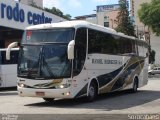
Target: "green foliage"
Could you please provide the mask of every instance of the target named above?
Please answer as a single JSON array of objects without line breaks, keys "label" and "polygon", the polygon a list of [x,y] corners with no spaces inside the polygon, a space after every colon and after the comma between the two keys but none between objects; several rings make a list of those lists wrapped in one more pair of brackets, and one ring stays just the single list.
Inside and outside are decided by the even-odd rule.
[{"label": "green foliage", "polygon": [[45,8],[44,9],[44,10],[50,13],[54,14],[63,18],[69,20],[71,19],[71,15],[68,14],[64,15],[62,11],[54,7],[51,8],[53,9]]},{"label": "green foliage", "polygon": [[151,50],[149,57],[149,63],[152,64],[155,62],[155,56],[156,52],[153,50]]},{"label": "green foliage", "polygon": [[70,20],[71,19],[71,15],[69,14],[64,15],[63,12],[55,7],[52,7],[52,9],[46,8],[44,8],[44,9],[38,6],[33,2],[31,5],[31,6],[45,11],[56,15],[65,19]]},{"label": "green foliage", "polygon": [[135,36],[134,31],[134,27],[130,19],[129,14],[128,7],[129,9],[128,1],[126,0],[119,0],[120,7],[119,10],[117,18],[117,25],[118,25],[116,29],[116,31],[121,32],[127,34],[125,35]]},{"label": "green foliage", "polygon": [[159,36],[160,34],[160,0],[152,0],[151,3],[144,3],[141,5],[141,9],[138,10],[138,15],[139,17],[141,22],[150,27],[157,36]]}]

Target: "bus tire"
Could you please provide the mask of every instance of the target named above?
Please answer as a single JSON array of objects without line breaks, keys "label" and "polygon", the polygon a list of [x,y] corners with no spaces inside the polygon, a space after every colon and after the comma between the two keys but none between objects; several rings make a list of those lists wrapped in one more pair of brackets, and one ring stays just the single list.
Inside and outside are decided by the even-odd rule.
[{"label": "bus tire", "polygon": [[90,102],[94,101],[97,96],[97,86],[95,82],[91,82],[91,83],[88,90],[87,101]]},{"label": "bus tire", "polygon": [[155,75],[153,73],[150,72],[147,74],[151,75]]},{"label": "bus tire", "polygon": [[138,78],[136,76],[134,79],[133,88],[131,90],[132,93],[136,93],[138,90]]},{"label": "bus tire", "polygon": [[54,98],[44,98],[42,99],[46,102],[53,102],[54,100]]}]

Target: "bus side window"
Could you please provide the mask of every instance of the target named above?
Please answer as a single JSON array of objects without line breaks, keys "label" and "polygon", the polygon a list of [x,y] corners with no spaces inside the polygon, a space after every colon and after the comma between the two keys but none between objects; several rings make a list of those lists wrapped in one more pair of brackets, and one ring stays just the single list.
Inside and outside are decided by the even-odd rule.
[{"label": "bus side window", "polygon": [[11,51],[11,59],[10,60],[6,60],[5,54],[6,56],[6,51],[3,51],[1,55],[1,60],[2,64],[17,64],[18,62],[18,55],[19,51]]}]

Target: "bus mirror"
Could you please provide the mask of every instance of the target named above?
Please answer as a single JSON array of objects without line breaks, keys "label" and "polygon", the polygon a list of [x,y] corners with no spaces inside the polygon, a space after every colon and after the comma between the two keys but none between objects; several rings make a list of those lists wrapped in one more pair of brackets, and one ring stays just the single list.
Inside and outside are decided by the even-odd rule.
[{"label": "bus mirror", "polygon": [[8,47],[6,51],[6,60],[10,60],[10,54],[11,48],[16,47],[18,46],[18,42],[14,42],[12,43],[8,46]]},{"label": "bus mirror", "polygon": [[67,53],[68,51],[67,55],[68,53],[68,58],[69,60],[74,59],[74,51],[75,41],[73,40],[69,42],[68,46],[68,50]]}]

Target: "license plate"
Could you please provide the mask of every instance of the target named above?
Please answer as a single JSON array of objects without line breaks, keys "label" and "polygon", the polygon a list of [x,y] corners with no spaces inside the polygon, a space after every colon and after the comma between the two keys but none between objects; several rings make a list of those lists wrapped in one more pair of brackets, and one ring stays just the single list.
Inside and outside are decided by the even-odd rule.
[{"label": "license plate", "polygon": [[45,93],[43,92],[36,92],[36,96],[45,96]]}]

